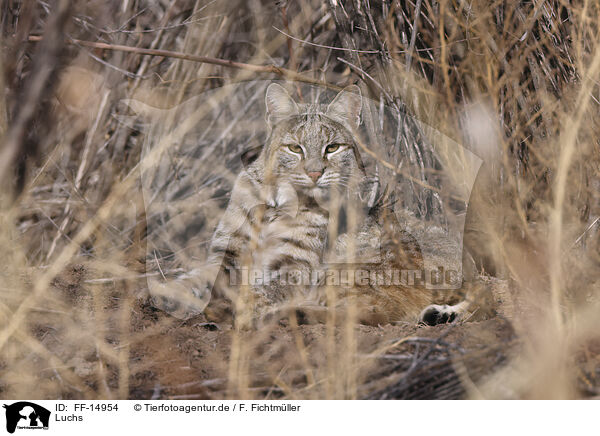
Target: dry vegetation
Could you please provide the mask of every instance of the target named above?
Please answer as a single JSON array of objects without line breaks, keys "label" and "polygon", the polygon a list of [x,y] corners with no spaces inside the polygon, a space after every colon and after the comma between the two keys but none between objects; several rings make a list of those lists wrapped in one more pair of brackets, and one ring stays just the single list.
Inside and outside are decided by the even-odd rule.
[{"label": "dry vegetation", "polygon": [[[575,398],[600,396],[600,222],[600,136],[598,128],[600,97],[600,5],[590,0],[479,1],[451,0],[219,0],[1,1],[1,35],[0,162],[0,246],[4,255],[0,271],[0,397],[7,398]],[[338,323],[330,317],[325,324],[299,325],[294,317],[254,333],[198,317],[183,321],[152,306],[147,294],[147,279],[169,280],[203,262],[209,237],[225,205],[244,152],[261,144],[262,102],[266,82],[285,78],[298,99],[312,100],[317,89],[342,87],[356,82],[371,100],[370,121],[389,142],[367,141],[370,173],[396,193],[396,208],[413,211],[413,218],[452,233],[464,223],[464,243],[475,262],[479,282],[485,282],[501,303],[492,319],[422,328],[408,323],[375,327]],[[484,161],[471,194],[461,184],[471,169],[459,143]]]}]

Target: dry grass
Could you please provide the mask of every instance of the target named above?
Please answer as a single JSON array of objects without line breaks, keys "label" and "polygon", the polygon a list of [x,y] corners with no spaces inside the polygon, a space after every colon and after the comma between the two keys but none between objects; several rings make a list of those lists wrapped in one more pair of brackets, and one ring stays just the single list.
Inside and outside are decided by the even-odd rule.
[{"label": "dry grass", "polygon": [[[592,0],[541,0],[532,2],[340,0],[238,1],[132,0],[120,1],[2,1],[2,95],[0,99],[0,179],[0,246],[4,254],[0,274],[0,395],[4,398],[460,398],[575,398],[600,395],[599,299],[600,287],[600,159],[598,119],[600,67],[600,7]],[[293,79],[288,88],[306,101],[331,92],[305,83],[325,83],[333,90],[356,82],[370,99],[363,114],[366,136],[363,153],[371,177],[395,195],[397,211],[412,210],[411,219],[462,237],[480,275],[503,300],[497,319],[432,328],[402,324],[377,328],[341,323],[330,316],[324,325],[299,326],[294,318],[254,333],[196,318],[184,322],[150,306],[147,296],[147,279],[168,280],[203,263],[211,234],[226,203],[244,151],[261,145],[265,134],[261,104],[266,83],[279,78]],[[480,160],[484,163],[470,192]]]}]

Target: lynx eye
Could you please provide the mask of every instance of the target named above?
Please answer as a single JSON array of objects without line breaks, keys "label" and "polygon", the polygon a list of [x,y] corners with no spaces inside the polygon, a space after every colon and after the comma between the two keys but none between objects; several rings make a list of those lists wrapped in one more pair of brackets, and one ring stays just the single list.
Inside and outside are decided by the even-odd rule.
[{"label": "lynx eye", "polygon": [[302,154],[302,148],[299,146],[295,144],[289,144],[288,143],[287,148],[294,153]]},{"label": "lynx eye", "polygon": [[340,147],[344,144],[330,144],[332,145],[328,145],[325,150],[325,153],[332,153],[340,149]]}]

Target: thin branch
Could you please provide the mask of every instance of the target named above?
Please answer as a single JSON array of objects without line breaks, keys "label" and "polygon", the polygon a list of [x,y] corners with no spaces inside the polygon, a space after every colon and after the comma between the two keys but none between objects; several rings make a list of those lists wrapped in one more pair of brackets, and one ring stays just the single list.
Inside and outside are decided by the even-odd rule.
[{"label": "thin branch", "polygon": [[410,70],[412,59],[412,55],[415,47],[418,24],[422,0],[417,0],[415,11],[415,15],[414,19],[409,48],[406,57],[406,71]]},{"label": "thin branch", "polygon": [[[120,45],[74,39],[68,41],[68,43],[99,49],[132,53],[142,55],[173,58],[191,61],[194,62],[211,64],[231,68],[256,72],[257,73],[274,74],[289,80],[312,84],[321,85],[336,90],[342,90],[338,86],[325,82],[285,68],[278,67],[274,65],[258,65],[239,62],[223,59],[189,54],[167,50],[153,49],[149,49]],[[42,36],[29,36],[28,42],[38,42],[42,41]]]},{"label": "thin branch", "polygon": [[380,53],[380,50],[372,50],[374,49],[367,50],[355,49],[319,44],[315,43],[295,37],[276,27],[272,26],[275,30],[279,32],[285,36],[303,44],[304,45],[308,45],[316,47],[329,49],[333,50],[353,52],[359,53],[374,54]]}]

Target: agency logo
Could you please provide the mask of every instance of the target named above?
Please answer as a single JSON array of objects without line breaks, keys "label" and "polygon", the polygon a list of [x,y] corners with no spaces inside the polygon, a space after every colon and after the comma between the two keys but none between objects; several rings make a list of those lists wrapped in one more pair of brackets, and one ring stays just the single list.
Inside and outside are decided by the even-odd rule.
[{"label": "agency logo", "polygon": [[46,430],[48,429],[51,412],[43,407],[31,402],[22,401],[7,405],[2,405],[6,410],[6,428],[9,433],[14,433],[16,429],[42,429]]}]

